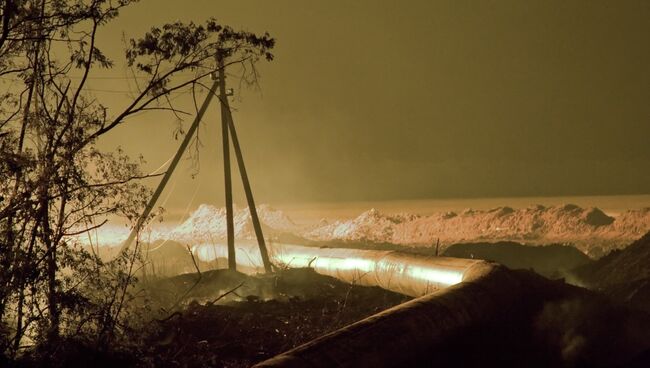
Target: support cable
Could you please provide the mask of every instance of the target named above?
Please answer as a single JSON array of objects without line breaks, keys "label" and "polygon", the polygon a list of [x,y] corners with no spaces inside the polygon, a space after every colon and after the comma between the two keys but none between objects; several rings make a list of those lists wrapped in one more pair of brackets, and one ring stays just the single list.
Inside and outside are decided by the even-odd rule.
[{"label": "support cable", "polygon": [[131,244],[135,239],[152,210],[156,202],[160,196],[168,181],[179,162],[183,154],[190,142],[217,89],[219,82],[217,79],[212,85],[193,123],[187,132],[184,139],[166,172],[153,195],[149,201],[142,215],[137,221],[128,238],[122,245],[120,250],[120,254],[126,252]]}]

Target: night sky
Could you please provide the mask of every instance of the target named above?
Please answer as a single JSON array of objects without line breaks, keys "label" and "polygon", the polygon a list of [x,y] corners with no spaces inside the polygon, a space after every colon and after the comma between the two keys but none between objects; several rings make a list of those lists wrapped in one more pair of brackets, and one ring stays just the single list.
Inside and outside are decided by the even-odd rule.
[{"label": "night sky", "polygon": [[[225,24],[255,32],[268,32],[278,40],[273,63],[260,62],[260,90],[241,87],[234,76],[227,80],[237,93],[233,100],[234,116],[258,203],[270,203],[463,197],[634,194],[650,193],[650,1],[197,1],[146,0],[124,10],[121,16],[103,29],[98,41],[117,63],[113,71],[98,70],[90,86],[97,97],[119,107],[128,101],[123,92],[130,88],[123,56],[123,38],[138,37],[151,26],[177,20],[202,22],[212,15]],[[198,168],[186,159],[172,180],[173,193],[166,205],[183,208],[191,200],[223,205],[223,186],[218,105],[212,105],[201,129],[200,173],[192,179]],[[177,123],[170,115],[142,115],[111,133],[101,147],[112,148],[120,143],[128,153],[145,155],[148,170],[158,167],[172,155],[179,143],[172,138]],[[235,181],[236,201],[243,204],[239,181]],[[189,97],[180,97],[179,105],[191,106]],[[188,128],[192,117],[182,123]]]}]

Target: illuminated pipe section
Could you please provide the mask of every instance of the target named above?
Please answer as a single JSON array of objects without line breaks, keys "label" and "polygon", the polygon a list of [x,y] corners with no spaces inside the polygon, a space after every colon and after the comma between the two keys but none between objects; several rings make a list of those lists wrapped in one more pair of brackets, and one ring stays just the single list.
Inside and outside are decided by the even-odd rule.
[{"label": "illuminated pipe section", "polygon": [[[431,347],[451,336],[457,331],[498,312],[514,302],[520,294],[517,289],[523,286],[497,266],[486,261],[426,256],[402,252],[335,248],[320,248],[278,243],[268,245],[271,262],[280,267],[311,267],[318,273],[334,277],[342,281],[367,286],[376,286],[417,298],[316,339],[254,366],[259,368],[350,367],[387,367],[410,366],[406,352],[415,352],[415,356],[428,355]],[[236,259],[239,271],[252,273],[264,271],[257,244],[250,242],[238,242]],[[227,256],[226,244],[202,244],[194,247],[193,252],[203,261],[225,261]],[[451,311],[455,314],[449,318],[442,318]],[[470,290],[478,287],[477,293]]]},{"label": "illuminated pipe section", "polygon": [[[298,268],[310,267],[320,274],[331,276],[348,283],[366,286],[376,286],[406,295],[417,297],[466,281],[471,272],[487,263],[483,261],[455,258],[427,256],[396,251],[390,251],[336,248],[323,248],[274,243],[268,245],[271,262],[279,267]],[[236,262],[239,270],[248,273],[264,273],[262,260],[256,243],[245,241],[236,243]],[[227,260],[227,248],[225,244],[201,244],[193,247],[193,252],[204,262],[223,261]]]},{"label": "illuminated pipe section", "polygon": [[[341,367],[346,368],[367,367],[382,368],[424,366],[452,366],[463,361],[458,349],[467,350],[463,336],[477,328],[494,328],[511,323],[512,319],[537,320],[538,313],[550,302],[573,303],[577,300],[584,300],[583,308],[593,313],[592,308],[602,303],[602,298],[572,286],[548,280],[531,272],[510,270],[502,266],[485,261],[423,256],[401,252],[327,248],[313,248],[289,245],[276,245],[274,259],[277,263],[292,266],[313,266],[317,272],[335,277],[344,281],[377,286],[417,298],[376,314],[327,334],[257,364],[252,368],[318,368]],[[629,330],[625,327],[614,340],[629,343],[633,348],[626,352],[617,349],[621,344],[614,343],[604,347],[613,349],[592,361],[585,361],[585,365],[622,366],[622,363],[648,349],[649,318],[644,324]],[[601,357],[607,357],[617,364],[605,364]],[[450,351],[449,341],[461,346]],[[564,315],[565,319],[574,319],[573,315]]]}]

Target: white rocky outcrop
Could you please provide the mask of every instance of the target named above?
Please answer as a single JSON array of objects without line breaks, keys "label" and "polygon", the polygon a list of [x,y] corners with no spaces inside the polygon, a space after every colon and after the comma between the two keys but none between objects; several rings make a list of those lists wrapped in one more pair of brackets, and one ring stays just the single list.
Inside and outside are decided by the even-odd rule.
[{"label": "white rocky outcrop", "polygon": [[562,243],[574,243],[581,251],[596,257],[613,249],[621,247],[640,237],[650,230],[650,208],[627,211],[616,217],[609,216],[597,208],[582,208],[575,205],[568,205],[548,207],[538,205],[517,209],[506,207],[499,207],[489,210],[477,210],[467,209],[458,214],[451,212],[441,212],[426,216],[402,214],[395,215],[383,214],[375,209],[364,212],[356,218],[345,221],[338,221],[314,228],[302,234],[306,238],[314,240],[329,241],[333,240],[374,242],[421,246],[430,245],[440,239],[442,246],[460,242],[509,240],[535,244]]},{"label": "white rocky outcrop", "polygon": [[[202,203],[183,223],[168,231],[156,234],[155,238],[173,240],[186,243],[193,243],[212,242],[227,238],[227,230],[226,209]],[[291,219],[282,212],[267,205],[262,205],[257,208],[258,216],[263,227],[265,236],[283,232],[294,232],[299,228]],[[234,206],[233,211],[234,233],[236,239],[254,239],[255,235],[249,209]]]}]

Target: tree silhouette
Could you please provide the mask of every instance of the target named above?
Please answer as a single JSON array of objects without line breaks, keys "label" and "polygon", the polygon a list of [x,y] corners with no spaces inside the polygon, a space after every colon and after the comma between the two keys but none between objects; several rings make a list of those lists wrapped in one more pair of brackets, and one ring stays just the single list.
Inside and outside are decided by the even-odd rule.
[{"label": "tree silhouette", "polygon": [[[100,50],[96,36],[134,0],[5,0],[2,4],[2,26],[0,34],[0,76],[14,83],[0,98],[0,319],[2,323],[2,350],[14,355],[26,335],[38,343],[52,343],[59,338],[80,333],[94,334],[100,340],[113,338],[123,326],[119,322],[126,302],[128,286],[133,283],[137,249],[107,265],[79,244],[75,238],[103,225],[109,215],[122,216],[132,222],[137,219],[151,192],[139,181],[147,176],[139,168],[141,162],[132,160],[120,150],[105,153],[96,146],[106,133],[146,112],[161,111],[178,116],[180,112],[172,103],[174,95],[190,91],[195,95],[205,88],[202,81],[216,70],[215,57],[217,52],[224,52],[232,63],[247,64],[245,80],[254,81],[256,74],[254,63],[262,59],[272,60],[273,39],[267,34],[259,36],[249,32],[236,31],[211,19],[203,25],[176,22],[153,28],[142,37],[128,41],[126,62],[140,82],[137,93],[122,110],[111,109],[88,93],[88,81],[97,70],[113,67],[114,62]],[[73,72],[81,78],[71,78]]]}]

